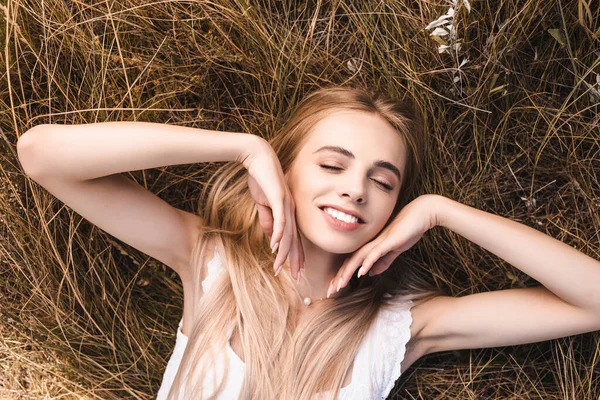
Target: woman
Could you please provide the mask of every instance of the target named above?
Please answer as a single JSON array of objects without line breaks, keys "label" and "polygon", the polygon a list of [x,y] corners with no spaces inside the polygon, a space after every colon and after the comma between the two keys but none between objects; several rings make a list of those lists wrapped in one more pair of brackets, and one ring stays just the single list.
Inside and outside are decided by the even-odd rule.
[{"label": "woman", "polygon": [[[271,141],[247,134],[211,131],[149,123],[117,122],[73,126],[45,125],[33,128],[19,140],[19,157],[27,174],[92,223],[174,269],[183,280],[184,310],[174,351],[166,369],[158,398],[354,399],[387,397],[400,373],[425,354],[447,350],[503,346],[547,340],[600,329],[599,262],[536,230],[437,195],[422,195],[409,202],[416,190],[426,146],[421,119],[400,102],[359,89],[329,88],[312,93],[300,103],[288,122]],[[396,285],[385,272],[398,255],[412,247],[426,231],[439,224],[486,248],[543,284],[539,287],[481,293],[455,298],[424,290],[407,273]],[[228,161],[208,183],[200,216],[174,208],[118,173],[180,163]],[[50,158],[60,150],[61,159]]]}]

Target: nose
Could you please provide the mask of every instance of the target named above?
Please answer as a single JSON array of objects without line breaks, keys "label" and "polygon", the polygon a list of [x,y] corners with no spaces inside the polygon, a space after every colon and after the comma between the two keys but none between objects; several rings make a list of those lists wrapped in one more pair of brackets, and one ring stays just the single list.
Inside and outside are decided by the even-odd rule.
[{"label": "nose", "polygon": [[341,196],[350,198],[352,202],[355,202],[359,204],[363,204],[366,200],[366,188],[365,184],[364,179],[355,177],[348,180],[345,184],[341,191]]}]

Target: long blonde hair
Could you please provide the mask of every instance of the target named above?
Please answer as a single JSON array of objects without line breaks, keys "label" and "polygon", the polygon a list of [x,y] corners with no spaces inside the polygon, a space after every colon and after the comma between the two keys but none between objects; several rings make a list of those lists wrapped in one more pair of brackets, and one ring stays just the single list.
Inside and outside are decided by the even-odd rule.
[{"label": "long blonde hair", "polygon": [[[409,274],[402,274],[398,281],[391,280],[388,272],[398,268],[394,265],[380,275],[351,278],[349,291],[342,297],[320,300],[322,311],[309,321],[296,323],[297,308],[291,306],[287,293],[294,284],[289,269],[284,268],[276,278],[271,270],[276,256],[269,250],[269,241],[258,221],[257,208],[248,191],[246,169],[238,161],[223,164],[202,191],[199,213],[207,225],[193,252],[193,265],[197,265],[209,242],[215,243],[226,270],[213,283],[210,291],[193,300],[193,319],[186,349],[169,394],[169,399],[178,399],[183,382],[188,397],[199,398],[205,377],[215,365],[217,355],[225,352],[229,340],[234,331],[240,334],[245,362],[245,374],[239,399],[283,399],[308,400],[331,389],[332,399],[337,398],[347,370],[353,361],[359,346],[382,306],[399,295],[411,300],[427,298],[439,294],[439,290],[424,290],[422,283]],[[316,90],[301,101],[285,124],[269,142],[278,156],[284,173],[288,171],[305,137],[318,122],[334,111],[355,110],[380,115],[394,127],[407,145],[407,159],[399,196],[386,227],[415,194],[426,147],[422,118],[405,103],[364,89],[334,87]],[[201,268],[194,268],[193,287],[201,288]],[[209,398],[215,399],[227,380],[226,372]],[[229,371],[229,363],[226,357],[225,370]],[[388,292],[392,297],[383,297]]]}]

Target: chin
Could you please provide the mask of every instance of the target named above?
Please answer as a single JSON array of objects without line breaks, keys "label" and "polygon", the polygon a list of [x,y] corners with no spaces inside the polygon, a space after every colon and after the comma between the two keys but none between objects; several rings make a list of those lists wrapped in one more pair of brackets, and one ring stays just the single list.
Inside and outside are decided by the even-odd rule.
[{"label": "chin", "polygon": [[344,240],[340,240],[340,238],[337,238],[332,235],[328,238],[324,238],[323,232],[315,232],[316,238],[304,237],[316,247],[325,251],[329,253],[336,254],[345,254],[352,253],[361,248],[365,243],[360,243],[350,239]]}]

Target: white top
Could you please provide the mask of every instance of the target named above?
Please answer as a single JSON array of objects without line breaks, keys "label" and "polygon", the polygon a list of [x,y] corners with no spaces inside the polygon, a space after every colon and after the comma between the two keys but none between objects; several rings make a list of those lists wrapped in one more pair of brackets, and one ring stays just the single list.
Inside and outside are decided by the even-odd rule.
[{"label": "white top", "polygon": [[[410,326],[412,322],[412,316],[410,310],[413,302],[409,300],[396,303],[393,308],[382,308],[376,320],[371,326],[359,348],[355,357],[351,383],[347,386],[340,389],[337,400],[348,399],[386,399],[401,373],[401,362],[404,358],[406,346],[410,338]],[[226,400],[237,399],[241,390],[242,382],[244,376],[245,364],[232,349],[228,340],[226,348],[229,359],[229,377],[218,397],[219,400]],[[175,347],[165,370],[161,386],[157,395],[157,400],[166,400],[169,391],[179,367],[188,339],[181,331],[183,317],[178,325]],[[217,275],[225,271],[220,257],[215,247],[215,256],[208,264],[208,275],[202,283],[203,289],[205,293],[213,283]],[[218,379],[224,375],[224,361],[221,357],[216,363],[214,372],[206,377],[205,384],[206,395],[212,393],[214,374],[219,370]]]}]

